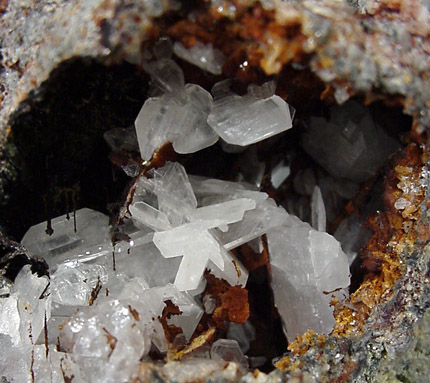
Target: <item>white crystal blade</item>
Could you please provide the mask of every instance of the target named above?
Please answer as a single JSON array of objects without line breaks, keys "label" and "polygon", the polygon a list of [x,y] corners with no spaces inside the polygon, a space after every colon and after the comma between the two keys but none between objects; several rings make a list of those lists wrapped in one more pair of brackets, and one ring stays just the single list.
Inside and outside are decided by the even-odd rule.
[{"label": "white crystal blade", "polygon": [[209,124],[226,143],[243,146],[252,144],[268,138],[274,135],[289,129],[293,126],[290,113],[288,106],[285,101],[278,96],[274,95],[265,99],[258,98],[249,94],[241,97],[232,93],[224,93],[219,96],[220,93],[218,89],[213,92],[215,97],[214,106],[208,118]]}]

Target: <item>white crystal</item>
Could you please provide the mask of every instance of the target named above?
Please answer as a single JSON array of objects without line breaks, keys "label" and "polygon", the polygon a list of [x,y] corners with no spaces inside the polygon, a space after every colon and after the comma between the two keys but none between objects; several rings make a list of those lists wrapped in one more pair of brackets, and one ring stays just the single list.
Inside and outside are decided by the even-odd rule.
[{"label": "white crystal", "polygon": [[308,130],[302,137],[303,147],[317,162],[336,178],[344,178],[358,182],[362,182],[371,176],[399,146],[398,142],[386,134],[382,128],[375,124],[367,108],[351,100],[340,106],[335,106],[330,109],[330,120],[320,117],[310,117],[308,125]]},{"label": "white crystal", "polygon": [[82,208],[69,216],[65,215],[52,219],[51,224],[54,231],[51,235],[46,234],[47,223],[43,222],[33,226],[26,232],[21,242],[24,247],[33,254],[41,256],[46,260],[51,269],[55,269],[58,264],[66,262],[79,260],[83,262],[93,259],[106,254],[106,251],[101,249],[102,245],[110,243],[108,217],[101,213],[87,208]]},{"label": "white crystal", "polygon": [[[172,228],[186,222],[186,215],[191,211],[197,207],[197,201],[184,168],[178,163],[167,162],[165,166],[149,173],[154,178],[141,177],[136,185],[136,189],[131,206],[131,212],[137,214],[132,216],[133,220],[158,230],[165,228],[166,230],[168,222]],[[146,204],[137,204],[142,201]],[[152,206],[152,209],[146,205]]]},{"label": "white crystal", "polygon": [[294,227],[279,227],[272,230],[267,234],[270,258],[272,285],[276,304],[283,320],[285,332],[291,342],[298,334],[302,334],[309,329],[319,333],[329,334],[335,322],[333,315],[333,308],[329,306],[333,293],[338,289],[346,288],[350,283],[348,259],[342,250],[339,243],[329,234],[316,231],[306,224],[296,222]]},{"label": "white crystal", "polygon": [[271,173],[271,180],[272,186],[276,189],[287,179],[290,174],[291,170],[289,166],[283,161],[281,161],[274,167]]},{"label": "white crystal", "polygon": [[243,354],[241,349],[237,341],[229,339],[218,339],[212,346],[210,351],[211,359],[229,361],[237,363],[244,369],[248,369],[248,362],[246,358]]},{"label": "white crystal", "polygon": [[326,232],[326,215],[324,202],[322,196],[321,189],[316,185],[312,194],[311,203],[311,219],[312,227],[317,230],[322,232]]},{"label": "white crystal", "polygon": [[214,100],[213,108],[208,118],[208,123],[217,133],[223,140],[230,144],[245,146],[265,139],[291,128],[292,124],[291,118],[288,106],[284,100],[275,95],[265,99],[255,97],[250,94],[241,97],[233,93],[226,93],[225,84],[223,83],[220,90],[216,85],[213,90]]},{"label": "white crystal", "polygon": [[20,317],[18,309],[18,302],[16,297],[12,296],[4,298],[0,298],[0,334],[8,335],[15,346],[20,342],[20,334],[19,330],[20,326]]},{"label": "white crystal", "polygon": [[205,206],[198,208],[189,213],[188,217],[190,221],[220,221],[222,226],[237,222],[242,220],[245,212],[254,209],[256,205],[255,201],[247,198],[239,198],[233,200]]},{"label": "white crystal", "polygon": [[185,86],[177,86],[168,93],[156,98],[149,98],[145,102],[135,121],[136,132],[141,155],[144,160],[149,160],[157,149],[166,143],[171,142],[176,152],[181,153],[193,153],[216,143],[218,136],[206,122],[212,105],[212,96],[202,88],[191,83]]},{"label": "white crystal", "polygon": [[284,209],[276,207],[276,205],[271,199],[257,204],[256,208],[245,213],[242,221],[229,225],[228,231],[224,233],[220,233],[219,238],[227,250],[231,250],[268,232],[271,228],[279,226],[283,224],[287,221],[294,218],[286,213]]},{"label": "white crystal", "polygon": [[31,265],[25,265],[18,274],[15,280],[11,296],[7,298],[0,298],[3,301],[2,308],[8,311],[1,313],[2,319],[11,320],[17,320],[19,327],[19,333],[16,332],[16,325],[8,324],[1,325],[1,333],[5,334],[10,336],[13,344],[19,346],[32,345],[40,335],[43,329],[45,321],[49,320],[51,308],[51,298],[48,289],[48,277],[39,277],[31,272]]},{"label": "white crystal", "polygon": [[13,344],[10,337],[2,334],[0,334],[0,378],[6,382],[32,383],[30,370],[31,366],[31,346],[23,347],[22,345],[18,346]]},{"label": "white crystal", "polygon": [[117,300],[110,300],[77,312],[63,327],[60,333],[60,343],[65,350],[73,354],[74,359],[87,379],[92,382],[114,382],[130,380],[136,376],[140,362],[140,358],[149,352],[150,344],[145,324],[133,315],[135,308],[128,302],[124,304]]},{"label": "white crystal", "polygon": [[224,63],[225,58],[221,51],[217,49],[213,48],[212,43],[206,44],[206,45],[200,42],[196,42],[192,47],[187,49],[179,42],[175,42],[174,47],[174,51],[177,56],[197,66],[202,69],[207,71],[213,74],[218,75],[222,74],[222,67]]},{"label": "white crystal", "polygon": [[187,341],[191,338],[203,314],[203,309],[194,299],[191,295],[186,292],[179,291],[174,285],[169,284],[162,288],[164,301],[169,300],[179,308],[181,312],[181,315],[174,315],[168,320],[168,324],[172,324],[182,329]]},{"label": "white crystal", "polygon": [[174,257],[183,256],[174,284],[180,291],[197,289],[209,260],[211,260],[219,269],[224,270],[224,263],[228,256],[225,250],[209,232],[199,223],[190,223],[168,231],[154,233],[154,242],[164,257],[169,258]]}]

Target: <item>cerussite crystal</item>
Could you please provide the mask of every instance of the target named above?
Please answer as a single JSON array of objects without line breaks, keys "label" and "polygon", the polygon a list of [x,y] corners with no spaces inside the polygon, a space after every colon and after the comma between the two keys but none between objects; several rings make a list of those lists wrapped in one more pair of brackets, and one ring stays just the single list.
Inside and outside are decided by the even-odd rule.
[{"label": "cerussite crystal", "polygon": [[[333,309],[330,305],[333,293],[349,286],[350,280],[348,258],[343,252],[338,241],[328,234],[314,230],[308,224],[296,222],[293,227],[283,226],[270,230],[267,235],[270,255],[272,286],[276,304],[283,320],[285,332],[290,340],[310,329],[316,332],[327,334],[332,330],[334,324]],[[347,292],[340,291],[340,297]]]}]

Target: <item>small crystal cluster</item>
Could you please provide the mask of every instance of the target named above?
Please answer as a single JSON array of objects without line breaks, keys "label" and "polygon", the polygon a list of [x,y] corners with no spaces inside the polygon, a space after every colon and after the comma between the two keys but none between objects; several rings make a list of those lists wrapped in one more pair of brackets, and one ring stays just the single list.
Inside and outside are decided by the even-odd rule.
[{"label": "small crystal cluster", "polygon": [[[155,151],[167,142],[171,142],[175,151],[184,154],[198,151],[216,143],[220,136],[228,145],[247,146],[292,128],[292,120],[289,108],[285,101],[274,94],[275,88],[273,81],[260,86],[250,85],[247,95],[240,96],[230,91],[230,81],[226,80],[214,85],[211,94],[196,84],[185,84],[184,75],[180,67],[170,58],[172,50],[167,41],[160,41],[155,50],[156,60],[145,62],[144,67],[151,76],[155,87],[153,92],[157,95],[146,100],[135,122],[137,137],[141,155],[144,160],[150,160]],[[207,49],[198,44],[187,52],[181,44],[175,44],[175,52],[185,58],[207,56]],[[197,60],[202,68],[202,62],[215,62],[209,58]],[[205,65],[204,68],[218,74],[219,70]],[[197,61],[192,59],[193,64]]]},{"label": "small crystal cluster", "polygon": [[[223,57],[210,46],[197,44],[187,51],[179,42],[173,48],[168,40],[161,40],[154,47],[155,60],[143,62],[144,68],[152,77],[153,87],[136,120],[134,129],[117,129],[104,133],[105,140],[114,151],[140,151],[143,161],[149,161],[160,147],[169,141],[177,153],[192,153],[213,145],[220,139],[223,150],[230,153],[246,152],[242,157],[242,171],[237,182],[190,175],[179,162],[167,162],[162,166],[142,173],[138,168],[122,168],[134,178],[122,225],[111,227],[107,215],[86,208],[52,219],[48,231],[44,222],[29,228],[21,242],[30,253],[44,258],[49,266],[50,276],[37,276],[27,265],[20,271],[13,284],[2,283],[0,303],[0,376],[16,381],[82,382],[128,382],[137,378],[142,361],[149,360],[150,351],[165,356],[172,346],[163,326],[175,326],[187,344],[191,341],[204,314],[211,315],[216,307],[215,298],[204,294],[208,272],[231,286],[246,286],[249,272],[230,251],[246,243],[257,253],[263,252],[263,235],[270,258],[271,283],[276,303],[289,341],[309,329],[328,335],[334,326],[333,309],[330,304],[332,298],[345,299],[350,281],[349,266],[368,236],[359,218],[352,215],[342,221],[333,236],[326,232],[327,224],[335,219],[344,200],[350,198],[357,192],[360,182],[372,175],[398,144],[376,126],[367,110],[353,101],[330,109],[330,120],[312,116],[302,137],[302,146],[322,168],[304,168],[292,173],[290,154],[271,165],[269,181],[273,190],[278,190],[290,177],[293,192],[285,201],[288,212],[260,189],[267,164],[259,161],[256,147],[251,145],[291,128],[292,119],[288,105],[276,95],[274,82],[249,86],[245,96],[232,92],[229,79],[215,84],[210,93],[196,84],[185,84],[183,71],[171,58],[172,52],[214,74],[220,74]],[[226,339],[217,339],[203,356],[210,359],[236,362],[244,371],[264,357],[248,358],[244,356],[256,334],[253,325],[248,322],[227,324]],[[176,309],[161,321],[167,307]],[[404,201],[398,201],[399,209],[405,206]]]}]

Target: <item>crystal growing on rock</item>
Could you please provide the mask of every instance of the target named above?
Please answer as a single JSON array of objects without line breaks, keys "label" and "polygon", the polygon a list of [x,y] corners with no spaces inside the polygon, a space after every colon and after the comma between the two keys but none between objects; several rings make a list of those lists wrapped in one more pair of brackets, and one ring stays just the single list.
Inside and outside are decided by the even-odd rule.
[{"label": "crystal growing on rock", "polygon": [[267,235],[270,255],[272,285],[275,301],[284,323],[284,328],[289,339],[292,339],[310,329],[316,332],[327,334],[332,330],[334,323],[333,308],[329,306],[334,292],[348,286],[350,282],[348,259],[342,250],[338,241],[329,234],[314,230],[306,223],[295,221],[292,226],[280,226],[269,231]]}]

